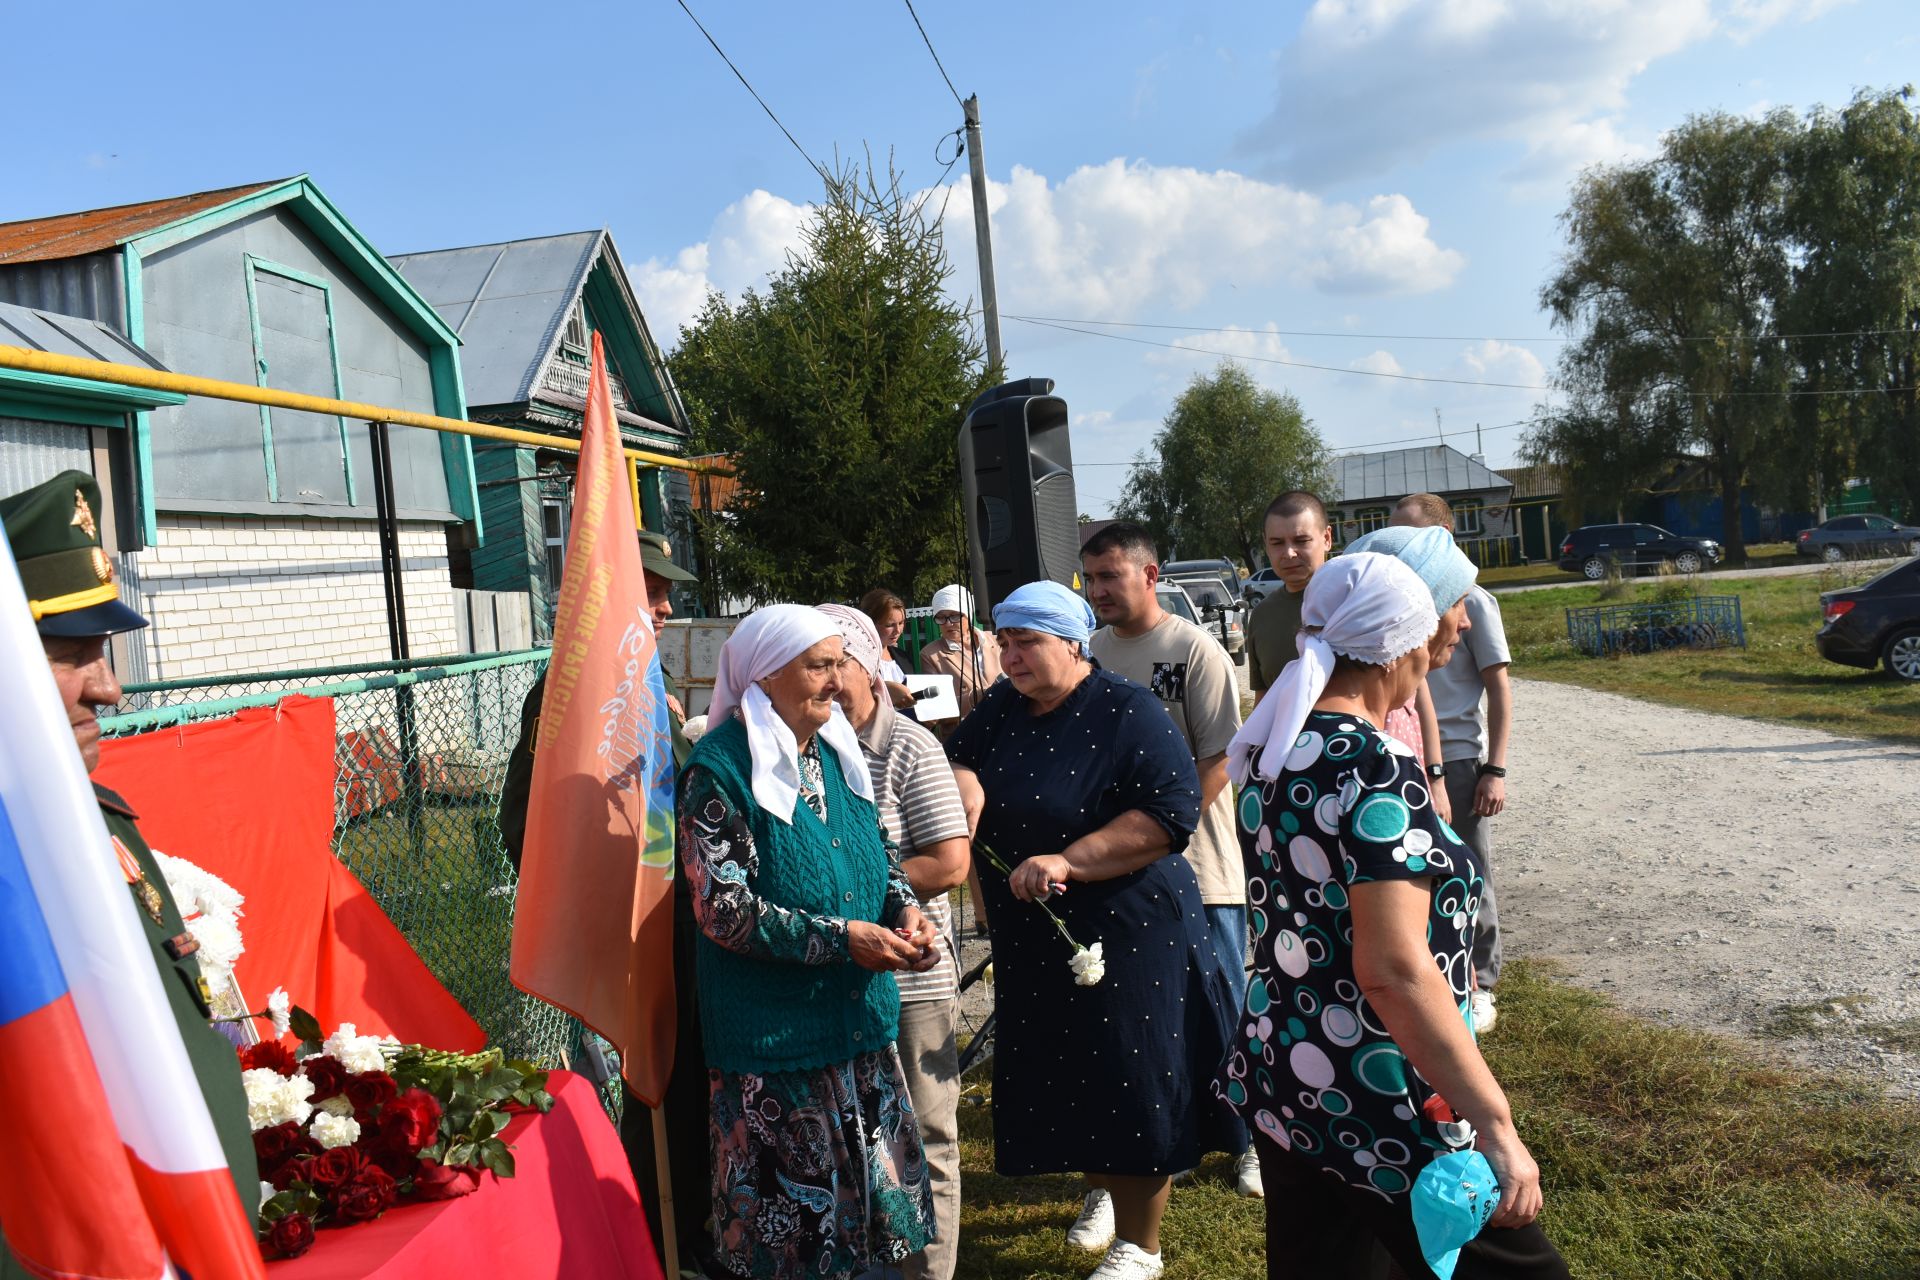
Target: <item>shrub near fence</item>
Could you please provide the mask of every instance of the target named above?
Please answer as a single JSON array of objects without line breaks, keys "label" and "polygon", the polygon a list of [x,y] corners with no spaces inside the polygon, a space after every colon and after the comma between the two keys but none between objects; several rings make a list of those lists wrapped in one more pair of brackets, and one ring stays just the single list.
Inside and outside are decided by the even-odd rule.
[{"label": "shrub near fence", "polygon": [[[129,685],[118,713],[102,721],[110,737],[223,714],[297,694],[332,697],[337,718],[334,853],[354,872],[439,980],[507,1055],[555,1067],[576,1061],[583,1047],[583,1028],[567,1014],[512,987],[508,974],[516,879],[495,821],[508,755],[517,738],[522,700],[545,671],[547,649],[488,655],[466,655],[378,665],[344,666]],[[618,1084],[602,1093],[614,1110]]]}]

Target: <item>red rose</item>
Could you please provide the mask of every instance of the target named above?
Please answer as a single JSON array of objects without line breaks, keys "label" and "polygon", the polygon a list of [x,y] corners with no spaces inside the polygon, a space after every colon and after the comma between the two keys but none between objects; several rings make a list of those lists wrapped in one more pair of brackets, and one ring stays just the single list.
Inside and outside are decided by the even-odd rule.
[{"label": "red rose", "polygon": [[348,1076],[345,1085],[345,1093],[356,1114],[369,1113],[393,1101],[398,1095],[397,1084],[390,1075],[383,1071],[375,1071]]},{"label": "red rose", "polygon": [[298,1126],[291,1122],[287,1122],[254,1131],[252,1137],[258,1162],[263,1169],[283,1163],[300,1145],[300,1141],[304,1136]]},{"label": "red rose", "polygon": [[356,1178],[367,1166],[367,1161],[360,1151],[351,1144],[324,1150],[309,1163],[306,1180],[324,1192],[340,1187]]},{"label": "red rose", "polygon": [[378,1166],[367,1166],[350,1182],[338,1188],[332,1199],[333,1215],[340,1223],[349,1225],[370,1220],[379,1216],[395,1202],[396,1181]]},{"label": "red rose", "polygon": [[292,1076],[297,1071],[297,1063],[291,1050],[277,1040],[269,1040],[238,1049],[240,1065],[243,1070],[266,1068],[274,1070],[284,1076]]},{"label": "red rose", "polygon": [[318,1055],[305,1059],[301,1066],[302,1071],[315,1086],[310,1100],[316,1105],[324,1100],[338,1095],[345,1089],[348,1075],[343,1065],[331,1055]]},{"label": "red rose", "polygon": [[[296,1182],[312,1183],[312,1167],[318,1153],[317,1144],[313,1144],[315,1151],[297,1150],[269,1173],[263,1166],[261,1171],[266,1180],[282,1191],[289,1189]],[[312,1143],[310,1137],[307,1142]]]},{"label": "red rose", "polygon": [[286,1258],[298,1257],[310,1247],[314,1240],[314,1225],[308,1214],[292,1211],[272,1224],[266,1237],[266,1244],[275,1256]]},{"label": "red rose", "polygon": [[381,1114],[380,1129],[381,1143],[389,1150],[414,1153],[437,1139],[442,1112],[441,1104],[433,1095],[422,1089],[411,1088],[386,1105]]},{"label": "red rose", "polygon": [[479,1171],[466,1167],[449,1167],[424,1159],[413,1177],[413,1195],[423,1201],[447,1200],[468,1194],[476,1190],[479,1182]]},{"label": "red rose", "polygon": [[390,1150],[378,1143],[366,1153],[370,1163],[384,1170],[398,1182],[414,1177],[421,1163],[413,1154],[403,1150]]}]

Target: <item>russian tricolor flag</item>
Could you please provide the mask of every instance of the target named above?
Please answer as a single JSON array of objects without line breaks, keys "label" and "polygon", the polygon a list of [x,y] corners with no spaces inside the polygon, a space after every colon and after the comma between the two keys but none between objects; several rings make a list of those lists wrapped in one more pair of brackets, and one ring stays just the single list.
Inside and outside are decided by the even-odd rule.
[{"label": "russian tricolor flag", "polygon": [[0,1121],[8,1135],[0,1169],[0,1225],[19,1260],[41,1277],[154,1280],[174,1269],[197,1280],[264,1277],[264,1268],[128,891],[74,744],[9,551],[0,537],[0,859]]}]

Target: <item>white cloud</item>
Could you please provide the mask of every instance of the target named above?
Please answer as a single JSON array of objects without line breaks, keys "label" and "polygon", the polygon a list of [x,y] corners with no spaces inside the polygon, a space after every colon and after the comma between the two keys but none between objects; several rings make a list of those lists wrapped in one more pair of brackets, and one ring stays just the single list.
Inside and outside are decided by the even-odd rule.
[{"label": "white cloud", "polygon": [[[1080,168],[1057,183],[1017,165],[1006,183],[988,181],[997,283],[1002,311],[1125,319],[1148,307],[1192,307],[1222,285],[1286,283],[1338,294],[1420,293],[1446,287],[1464,266],[1464,256],[1433,241],[1429,222],[1403,195],[1376,195],[1363,209],[1224,170],[1209,171],[1118,160]],[[967,291],[976,275],[971,197],[963,179],[947,202],[946,244],[956,264],[956,285]]]},{"label": "white cloud", "polygon": [[1460,352],[1446,375],[1474,380],[1544,388],[1550,379],[1543,362],[1530,349],[1494,339],[1485,339],[1470,345]]},{"label": "white cloud", "polygon": [[[1058,182],[1016,165],[1008,182],[988,182],[999,303],[1002,312],[1114,319],[1197,304],[1219,287],[1283,283],[1343,296],[1431,292],[1450,285],[1465,265],[1464,255],[1435,243],[1427,220],[1403,194],[1379,194],[1358,207],[1230,172],[1114,161],[1080,168]],[[634,285],[654,332],[670,347],[712,288],[733,295],[779,269],[798,242],[808,207],[757,190],[721,212],[705,240],[631,268]],[[945,242],[954,267],[951,289],[960,298],[976,297],[978,277],[970,186],[965,178],[930,197],[929,208],[945,207]]]},{"label": "white cloud", "polygon": [[1377,350],[1351,362],[1350,367],[1365,372],[1389,375],[1404,373],[1403,367],[1392,354],[1384,350]]},{"label": "white cloud", "polygon": [[1145,357],[1149,363],[1164,365],[1213,364],[1223,358],[1290,361],[1294,358],[1273,324],[1260,329],[1233,326],[1199,333],[1184,334],[1171,340],[1173,349],[1151,352]]},{"label": "white cloud", "polygon": [[684,248],[667,259],[653,257],[628,268],[638,300],[657,341],[669,348],[677,345],[680,329],[697,314],[711,288],[732,295],[759,284],[785,264],[787,254],[796,247],[809,208],[759,189],[728,206],[715,219],[707,239]]},{"label": "white cloud", "polygon": [[1628,86],[1648,65],[1721,32],[1740,42],[1788,19],[1810,21],[1842,0],[1468,0],[1450,4],[1417,0],[1317,0],[1279,61],[1279,88],[1273,112],[1242,140],[1251,152],[1276,156],[1283,172],[1310,185],[1365,176],[1424,159],[1444,144],[1488,138],[1518,145],[1522,154],[1510,177],[1522,185],[1561,179],[1584,164],[1634,157],[1645,148],[1622,134]]}]

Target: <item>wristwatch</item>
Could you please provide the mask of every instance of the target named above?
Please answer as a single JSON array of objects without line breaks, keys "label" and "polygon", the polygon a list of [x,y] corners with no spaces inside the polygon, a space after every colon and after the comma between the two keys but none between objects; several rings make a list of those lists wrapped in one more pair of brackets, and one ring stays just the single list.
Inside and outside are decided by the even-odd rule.
[{"label": "wristwatch", "polygon": [[1445,772],[1445,768],[1444,764],[1436,763],[1430,763],[1425,766],[1427,775],[1431,779],[1440,779],[1444,778]]},{"label": "wristwatch", "polygon": [[1482,762],[1478,767],[1478,776],[1491,776],[1504,779],[1507,775],[1506,767]]}]

